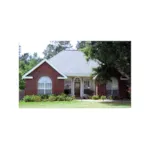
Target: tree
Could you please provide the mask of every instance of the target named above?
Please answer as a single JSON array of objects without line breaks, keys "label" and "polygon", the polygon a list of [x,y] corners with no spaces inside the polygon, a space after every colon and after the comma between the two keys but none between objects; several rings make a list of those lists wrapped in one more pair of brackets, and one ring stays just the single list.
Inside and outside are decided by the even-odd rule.
[{"label": "tree", "polygon": [[18,48],[19,52],[19,60],[21,56],[21,46],[20,43]]},{"label": "tree", "polygon": [[83,48],[86,47],[86,41],[77,41],[76,47],[77,49],[78,50]]},{"label": "tree", "polygon": [[29,53],[25,53],[21,55],[19,60],[22,61],[26,62],[25,63],[26,65],[29,61],[30,59],[30,57]]},{"label": "tree", "polygon": [[33,56],[28,53],[25,53],[19,57],[19,89],[24,89],[25,85],[25,83],[23,79],[22,78],[23,75],[36,65],[42,60],[40,57],[38,57],[37,53],[34,53]]},{"label": "tree", "polygon": [[91,43],[91,41],[77,41],[76,47],[78,51],[79,50],[82,49],[90,45]]},{"label": "tree", "polygon": [[121,74],[121,75],[130,79],[131,75],[131,42],[115,42],[117,41],[110,42],[92,41],[91,44],[90,44],[82,49],[82,50],[85,54],[87,58],[87,60],[91,59],[96,60],[99,64],[99,66],[97,68],[93,69],[93,75],[96,75],[98,80],[104,83],[108,81],[111,77],[116,75],[117,72]]},{"label": "tree", "polygon": [[50,44],[49,43],[43,53],[44,54],[44,58],[47,59],[51,58],[52,57],[58,53],[63,50],[67,50],[71,48],[72,46],[70,42],[71,41],[51,41]]}]

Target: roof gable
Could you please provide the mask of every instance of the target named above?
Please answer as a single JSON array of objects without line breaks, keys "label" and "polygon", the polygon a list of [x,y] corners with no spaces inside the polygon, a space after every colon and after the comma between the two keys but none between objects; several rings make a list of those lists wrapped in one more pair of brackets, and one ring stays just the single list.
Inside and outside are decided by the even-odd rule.
[{"label": "roof gable", "polygon": [[22,79],[33,79],[33,77],[31,76],[27,76],[40,66],[44,63],[45,63],[45,62],[58,72],[61,76],[62,74],[62,77],[58,77],[58,79],[67,79],[67,76],[62,73],[57,69],[55,69],[57,68],[53,66],[55,65],[49,64],[51,63],[47,60],[45,59],[43,60],[38,64],[30,70],[25,74],[23,75]]}]

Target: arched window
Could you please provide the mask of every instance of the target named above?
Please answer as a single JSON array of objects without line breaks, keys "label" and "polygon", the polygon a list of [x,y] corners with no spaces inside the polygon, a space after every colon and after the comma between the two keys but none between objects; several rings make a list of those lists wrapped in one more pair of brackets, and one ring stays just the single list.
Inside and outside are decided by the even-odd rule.
[{"label": "arched window", "polygon": [[119,92],[118,81],[116,78],[112,77],[110,82],[109,80],[106,85],[107,95],[118,96]]},{"label": "arched window", "polygon": [[52,94],[52,82],[50,78],[46,76],[41,77],[38,81],[38,94],[42,94],[40,95],[47,94]]}]

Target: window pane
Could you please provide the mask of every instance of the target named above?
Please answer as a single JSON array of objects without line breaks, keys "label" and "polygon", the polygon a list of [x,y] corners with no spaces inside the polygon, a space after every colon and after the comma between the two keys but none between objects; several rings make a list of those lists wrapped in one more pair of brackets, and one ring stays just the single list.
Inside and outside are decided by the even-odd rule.
[{"label": "window pane", "polygon": [[43,95],[44,93],[44,89],[38,89],[38,94]]},{"label": "window pane", "polygon": [[51,87],[50,83],[45,83],[45,88],[47,89],[51,89]]},{"label": "window pane", "polygon": [[108,90],[111,90],[112,88],[112,82],[108,81],[106,85],[106,89]]},{"label": "window pane", "polygon": [[38,89],[44,89],[44,83],[38,83]]},{"label": "window pane", "polygon": [[112,95],[112,91],[110,90],[105,91],[107,92],[107,96],[108,96]]},{"label": "window pane", "polygon": [[84,89],[88,89],[89,86],[90,88],[90,82],[91,81],[88,80],[84,81]]},{"label": "window pane", "polygon": [[45,89],[45,94],[52,94],[52,90],[48,89]]},{"label": "window pane", "polygon": [[113,90],[113,96],[118,96],[119,92],[118,90]]},{"label": "window pane", "polygon": [[65,80],[64,85],[64,89],[71,89],[71,80]]},{"label": "window pane", "polygon": [[107,90],[106,93],[107,91],[107,96],[111,96],[109,95],[114,96],[118,96],[119,95],[119,91],[117,90]]},{"label": "window pane", "polygon": [[44,76],[40,78],[38,82],[41,83],[51,83],[51,79],[49,77],[45,76]]},{"label": "window pane", "polygon": [[113,90],[117,90],[118,88],[118,80],[116,78],[112,78],[112,88]]},{"label": "window pane", "polygon": [[106,85],[106,89],[109,90],[118,90],[118,80],[116,78],[112,77],[111,80],[113,81],[108,81]]}]

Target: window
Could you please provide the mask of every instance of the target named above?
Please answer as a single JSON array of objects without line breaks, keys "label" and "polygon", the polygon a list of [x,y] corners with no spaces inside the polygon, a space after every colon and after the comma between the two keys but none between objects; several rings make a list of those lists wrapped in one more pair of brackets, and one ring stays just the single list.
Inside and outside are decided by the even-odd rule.
[{"label": "window", "polygon": [[65,80],[64,83],[64,89],[71,89],[71,80]]},{"label": "window", "polygon": [[84,89],[89,89],[90,87],[90,81],[89,80],[85,80],[84,83]]},{"label": "window", "polygon": [[67,94],[71,94],[71,80],[64,80],[64,93]]},{"label": "window", "polygon": [[38,80],[38,94],[42,94],[40,95],[47,94],[52,94],[52,82],[50,78],[46,76],[42,77]]},{"label": "window", "polygon": [[108,81],[106,85],[107,95],[109,96],[110,95],[114,96],[118,96],[119,92],[118,88],[119,90],[118,85],[118,80],[116,78],[112,77],[111,80],[113,81]]}]

